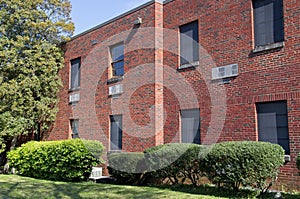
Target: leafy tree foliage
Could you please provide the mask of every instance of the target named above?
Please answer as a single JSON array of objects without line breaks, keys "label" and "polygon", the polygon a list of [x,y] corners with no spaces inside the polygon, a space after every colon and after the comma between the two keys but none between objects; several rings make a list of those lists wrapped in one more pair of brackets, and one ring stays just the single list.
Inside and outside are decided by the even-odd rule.
[{"label": "leafy tree foliage", "polygon": [[73,33],[74,27],[70,17],[71,6],[69,0],[0,0],[0,153],[6,149],[13,138],[23,135],[31,135],[37,133],[39,140],[56,118],[58,100],[57,96],[61,83],[58,72],[63,66],[63,54],[60,45],[67,40]]}]

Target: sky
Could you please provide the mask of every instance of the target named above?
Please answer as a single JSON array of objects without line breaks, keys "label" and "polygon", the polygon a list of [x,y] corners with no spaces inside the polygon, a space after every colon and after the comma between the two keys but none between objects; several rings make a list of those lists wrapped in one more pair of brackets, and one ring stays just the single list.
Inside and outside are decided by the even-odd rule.
[{"label": "sky", "polygon": [[105,22],[121,14],[147,2],[151,0],[70,0],[72,7],[71,17],[75,25],[75,30],[74,35],[81,33],[95,26]]}]

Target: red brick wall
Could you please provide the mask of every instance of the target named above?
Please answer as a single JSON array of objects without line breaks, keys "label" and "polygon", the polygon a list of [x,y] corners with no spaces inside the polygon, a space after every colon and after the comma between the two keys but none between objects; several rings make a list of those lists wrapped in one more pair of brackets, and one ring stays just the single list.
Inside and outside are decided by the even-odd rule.
[{"label": "red brick wall", "polygon": [[[226,106],[227,110],[224,126],[219,135],[218,141],[239,140],[257,140],[256,115],[255,103],[271,101],[286,100],[288,107],[289,133],[291,153],[291,161],[282,170],[279,181],[291,189],[300,189],[300,179],[295,162],[296,156],[300,150],[299,109],[300,97],[299,93],[300,61],[300,42],[299,35],[300,31],[299,24],[300,20],[299,9],[300,1],[284,1],[285,48],[253,54],[254,42],[252,24],[252,8],[251,1],[226,0],[214,1],[205,1],[187,0],[185,1],[172,1],[164,6],[164,28],[171,29],[178,31],[178,26],[196,20],[199,24],[199,43],[204,48],[214,64],[210,64],[205,57],[204,63],[200,61],[200,71],[207,71],[203,68],[232,64],[237,62],[239,66],[239,75],[223,86],[226,92]],[[209,101],[214,95],[207,87],[219,88],[212,86],[215,82],[206,82],[208,85],[201,85],[201,80],[205,79],[205,72],[199,76],[193,75],[197,70],[179,71],[195,89],[199,103],[201,119],[201,140],[205,139],[211,121],[209,119],[212,115]],[[178,104],[172,92],[165,88],[164,99],[166,109],[171,112],[165,130],[165,141],[169,142],[173,132],[178,131],[179,119],[178,108],[173,108]],[[172,44],[179,40],[177,36],[167,34],[165,38],[165,49],[173,52],[165,52],[164,64],[175,70],[178,66],[178,57],[174,52],[178,51],[177,46]]]},{"label": "red brick wall", "polygon": [[[123,114],[123,151],[142,151],[146,148],[163,143],[180,142],[180,109],[200,108],[201,130],[201,143],[209,143],[232,140],[258,140],[255,104],[259,102],[286,100],[288,107],[289,134],[291,153],[291,161],[281,171],[279,182],[291,189],[300,189],[300,179],[295,162],[296,156],[300,151],[300,86],[299,82],[300,74],[300,1],[293,0],[284,2],[285,47],[256,54],[252,53],[254,46],[252,7],[251,1],[225,0],[214,1],[192,0],[175,0],[163,5],[159,3],[151,4],[97,29],[76,38],[66,44],[65,63],[65,68],[60,71],[64,86],[60,94],[59,111],[54,129],[51,133],[49,139],[65,139],[70,138],[69,127],[69,119],[75,118],[79,119],[80,133],[87,138],[100,140],[109,150],[109,115],[116,114]],[[200,59],[199,66],[182,70],[177,70],[179,63],[178,50],[179,32],[179,26],[198,19],[199,27]],[[109,65],[109,46],[121,41],[125,41],[125,75],[122,81],[115,83],[106,83],[110,72],[106,69]],[[81,99],[77,105],[68,105],[70,60],[78,57],[82,57],[81,87],[80,91]],[[239,75],[223,85],[211,80],[211,67],[227,65],[237,63],[239,67]],[[108,87],[117,84],[124,84],[124,93],[118,98],[108,97]],[[140,17],[144,20],[140,27],[133,27],[133,21]],[[91,40],[97,40],[98,44],[92,45]]]},{"label": "red brick wall", "polygon": [[[142,151],[146,148],[156,145],[157,142],[154,129],[155,125],[155,120],[151,117],[156,114],[154,109],[156,88],[155,83],[155,67],[156,62],[154,58],[160,56],[156,51],[154,47],[155,43],[155,33],[153,26],[162,26],[162,6],[159,2],[140,9],[91,32],[78,37],[72,40],[66,44],[65,61],[66,59],[65,68],[59,72],[63,80],[63,88],[60,94],[59,112],[55,126],[48,139],[66,139],[70,138],[70,132],[69,119],[79,119],[79,128],[80,136],[87,139],[96,139],[101,141],[105,146],[108,151],[109,147],[109,132],[110,127],[109,120],[109,115],[123,114],[123,151]],[[109,46],[113,45],[120,42],[124,42],[125,46],[125,72],[124,79],[116,83],[107,83],[109,76],[109,72],[107,69],[110,64]],[[70,59],[71,60],[80,56],[82,61],[81,68],[81,87],[79,91],[69,92]],[[114,97],[108,96],[108,87],[112,86],[118,84],[124,84],[124,94],[120,97]],[[69,94],[80,93],[80,102],[72,106],[68,102]],[[140,76],[140,72],[151,75],[147,80],[146,85],[138,85],[139,82],[145,83],[144,77]],[[143,19],[141,26],[134,25],[134,21],[139,17]],[[97,40],[97,44],[91,45],[93,40]],[[143,48],[139,47],[143,40]],[[161,139],[160,144],[164,142]]]}]

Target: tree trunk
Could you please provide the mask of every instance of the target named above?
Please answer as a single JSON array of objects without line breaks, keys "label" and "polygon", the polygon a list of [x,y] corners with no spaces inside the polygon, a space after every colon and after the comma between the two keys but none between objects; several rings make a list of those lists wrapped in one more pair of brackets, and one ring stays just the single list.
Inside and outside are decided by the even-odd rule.
[{"label": "tree trunk", "polygon": [[4,166],[3,171],[3,173],[9,173],[9,166],[8,162],[9,164],[7,157],[7,153],[15,148],[17,141],[17,136],[13,137],[13,139],[7,141],[6,147],[5,151],[1,154],[2,158],[1,156],[1,165]]}]

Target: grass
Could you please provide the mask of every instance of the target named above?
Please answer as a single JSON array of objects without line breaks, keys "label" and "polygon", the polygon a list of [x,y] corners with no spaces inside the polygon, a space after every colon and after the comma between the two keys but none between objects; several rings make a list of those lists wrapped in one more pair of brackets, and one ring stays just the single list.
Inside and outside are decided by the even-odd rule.
[{"label": "grass", "polygon": [[[125,199],[133,198],[156,199],[166,198],[170,199],[191,198],[211,199],[218,198],[255,198],[256,192],[246,191],[235,193],[228,191],[221,190],[208,186],[204,186],[196,188],[189,186],[171,186],[149,187],[126,186],[110,184],[103,184],[90,182],[78,183],[56,182],[44,180],[41,180],[13,175],[0,175],[0,198],[4,199],[13,198],[31,198],[29,199],[38,198],[61,198],[65,199],[70,198],[111,198],[118,199],[127,198]],[[283,198],[295,199],[300,197],[300,195],[284,194]],[[275,196],[271,194],[267,196],[271,198]]]}]

